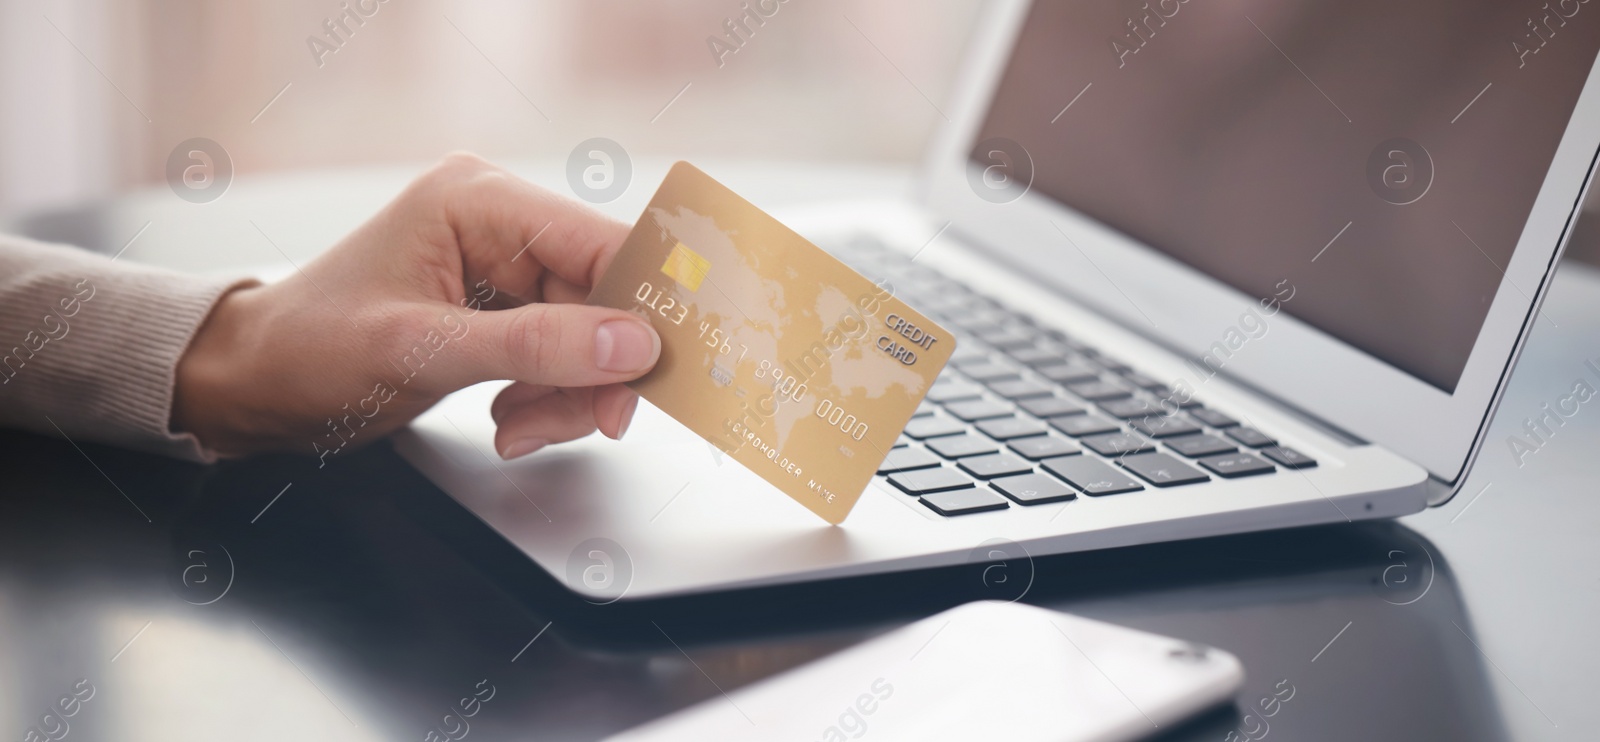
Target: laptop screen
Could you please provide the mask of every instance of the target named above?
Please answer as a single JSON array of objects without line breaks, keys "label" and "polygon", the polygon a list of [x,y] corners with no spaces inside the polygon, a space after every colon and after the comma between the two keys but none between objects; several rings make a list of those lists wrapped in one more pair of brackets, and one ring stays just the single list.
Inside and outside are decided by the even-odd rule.
[{"label": "laptop screen", "polygon": [[[1025,149],[1033,162],[1033,189],[1255,297],[1275,297],[1286,284],[1296,288],[1284,311],[1448,393],[1454,392],[1600,45],[1600,3],[1431,0],[1306,0],[1302,2],[1151,0],[1147,2],[1034,2],[975,141],[1010,140]],[[985,143],[971,152],[974,163],[990,164]],[[1511,286],[1530,298],[1537,286]]]}]

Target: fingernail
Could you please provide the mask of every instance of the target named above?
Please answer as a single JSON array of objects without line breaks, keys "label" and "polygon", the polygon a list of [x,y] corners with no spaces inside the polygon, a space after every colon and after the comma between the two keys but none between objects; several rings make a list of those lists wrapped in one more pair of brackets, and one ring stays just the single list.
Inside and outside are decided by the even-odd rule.
[{"label": "fingernail", "polygon": [[541,449],[549,444],[548,439],[538,438],[527,438],[517,440],[508,445],[501,454],[503,459],[510,460],[530,454]]},{"label": "fingernail", "polygon": [[602,370],[617,373],[631,373],[641,371],[653,365],[659,352],[659,338],[653,329],[644,322],[631,320],[613,320],[602,323],[597,329],[594,344],[596,366]]},{"label": "fingernail", "polygon": [[624,409],[621,416],[621,421],[617,431],[616,440],[621,440],[630,426],[638,404],[638,397],[634,396],[627,404]]}]

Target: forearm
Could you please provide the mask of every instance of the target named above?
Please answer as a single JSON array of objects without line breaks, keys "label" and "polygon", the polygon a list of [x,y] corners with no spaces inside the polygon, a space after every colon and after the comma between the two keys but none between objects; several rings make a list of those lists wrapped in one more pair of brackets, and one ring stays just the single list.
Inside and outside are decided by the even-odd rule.
[{"label": "forearm", "polygon": [[79,250],[0,236],[0,425],[199,460],[212,458],[191,435],[172,432],[175,375],[178,362],[221,295],[248,283],[189,276],[111,260]]}]

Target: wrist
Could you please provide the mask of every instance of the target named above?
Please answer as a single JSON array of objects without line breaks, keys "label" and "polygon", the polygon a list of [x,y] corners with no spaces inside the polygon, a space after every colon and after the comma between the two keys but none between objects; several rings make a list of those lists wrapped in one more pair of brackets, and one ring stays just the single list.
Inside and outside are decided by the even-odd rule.
[{"label": "wrist", "polygon": [[196,332],[176,367],[170,427],[174,433],[194,434],[204,448],[225,456],[246,454],[253,449],[247,426],[241,422],[246,404],[243,392],[253,376],[249,371],[254,344],[250,339],[257,324],[253,319],[261,285],[233,289],[220,297]]}]

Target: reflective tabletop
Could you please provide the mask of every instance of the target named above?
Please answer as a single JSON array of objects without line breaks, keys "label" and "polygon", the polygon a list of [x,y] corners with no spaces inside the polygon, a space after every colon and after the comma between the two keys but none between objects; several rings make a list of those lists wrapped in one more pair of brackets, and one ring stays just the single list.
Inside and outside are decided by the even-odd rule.
[{"label": "reflective tabletop", "polygon": [[[1600,271],[1569,264],[1561,270],[1473,474],[1459,496],[1445,506],[1394,522],[1359,523],[1050,557],[918,572],[641,602],[593,605],[578,598],[491,533],[382,443],[319,464],[312,456],[269,456],[204,467],[83,443],[0,431],[0,733],[16,739],[135,740],[374,739],[593,740],[725,692],[951,606],[975,599],[1017,600],[1221,647],[1242,659],[1248,676],[1236,700],[1178,728],[1150,730],[1158,739],[1591,739],[1600,723],[1591,668],[1600,655],[1594,624],[1600,615],[1600,413],[1582,405],[1530,451],[1513,454],[1512,437],[1530,443],[1523,422],[1571,393],[1576,383],[1599,384],[1600,314]],[[1285,686],[1294,693],[1267,713],[1263,699]]]}]

